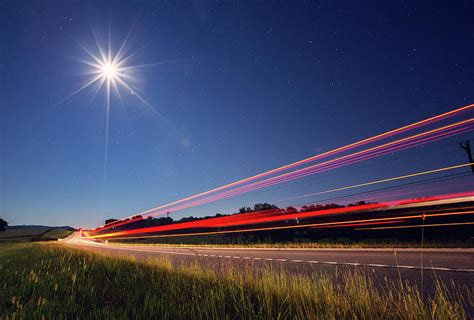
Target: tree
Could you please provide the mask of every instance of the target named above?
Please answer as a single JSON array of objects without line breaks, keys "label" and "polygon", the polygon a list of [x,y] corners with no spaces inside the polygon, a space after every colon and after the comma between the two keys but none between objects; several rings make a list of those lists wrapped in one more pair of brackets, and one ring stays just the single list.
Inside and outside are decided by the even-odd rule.
[{"label": "tree", "polygon": [[245,213],[249,213],[253,211],[250,207],[244,207],[240,208],[238,213],[242,214]]},{"label": "tree", "polygon": [[2,219],[0,219],[0,231],[1,231],[5,232],[6,230],[7,225],[8,227],[8,222]]},{"label": "tree", "polygon": [[258,203],[254,205],[254,211],[272,210],[275,210],[280,209],[275,205],[267,203]]}]

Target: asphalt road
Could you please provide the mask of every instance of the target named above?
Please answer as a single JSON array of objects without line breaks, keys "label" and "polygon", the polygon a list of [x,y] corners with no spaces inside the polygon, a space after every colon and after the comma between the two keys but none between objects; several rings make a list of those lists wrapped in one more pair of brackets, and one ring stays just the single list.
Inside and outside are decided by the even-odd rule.
[{"label": "asphalt road", "polygon": [[446,283],[452,282],[458,285],[467,286],[474,291],[474,249],[399,249],[306,249],[226,248],[184,247],[170,247],[117,244],[105,244],[83,239],[77,233],[61,242],[63,244],[80,248],[90,251],[107,253],[113,255],[134,255],[139,261],[164,256],[171,257],[173,263],[182,263],[197,262],[202,265],[217,268],[221,266],[230,264],[236,267],[247,267],[256,268],[270,265],[292,273],[310,274],[320,271],[335,275],[340,270],[358,270],[362,272],[371,274],[381,284],[385,278],[396,281],[400,280],[414,283],[423,288],[423,293],[429,295],[434,294],[435,280],[439,279]]}]

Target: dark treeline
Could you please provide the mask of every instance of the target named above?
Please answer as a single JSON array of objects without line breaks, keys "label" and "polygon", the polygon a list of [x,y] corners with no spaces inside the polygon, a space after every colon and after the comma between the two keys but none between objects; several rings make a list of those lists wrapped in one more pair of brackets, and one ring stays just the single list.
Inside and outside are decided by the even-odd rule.
[{"label": "dark treeline", "polygon": [[[364,225],[348,225],[350,226],[330,227],[325,228],[315,227],[258,231],[242,233],[238,232],[208,236],[165,238],[161,238],[157,241],[182,243],[253,243],[325,241],[362,241],[373,240],[420,241],[421,237],[438,241],[448,241],[457,240],[470,242],[474,241],[472,234],[472,225],[463,225],[455,227],[429,228],[384,229],[376,230],[364,229]],[[121,230],[153,227],[235,215],[242,215],[256,213],[266,213],[271,212],[275,215],[283,214],[300,213],[365,205],[377,203],[359,201],[359,202],[343,205],[332,203],[321,205],[311,205],[303,206],[298,209],[291,207],[281,208],[271,203],[258,203],[251,207],[242,207],[237,212],[225,215],[218,213],[212,216],[200,217],[186,217],[175,220],[168,216],[162,217],[144,217],[140,215],[134,216],[123,225],[119,223],[126,220],[108,219],[106,223],[118,222],[119,226],[113,227],[113,230]],[[412,215],[419,215],[421,209],[417,207],[402,207],[398,209],[361,210],[353,219],[357,220]],[[472,202],[455,204],[436,204],[424,207],[422,211],[426,213],[444,210],[455,211],[464,210],[472,207]],[[305,223],[321,223],[348,220],[348,215],[328,215],[303,218]],[[431,224],[437,224],[465,222],[465,216],[450,216],[430,217],[426,223]],[[303,223],[302,219],[288,219],[277,223],[284,225],[295,225]],[[421,218],[402,222],[401,225],[420,225],[425,223]],[[271,226],[271,222],[259,226]]]},{"label": "dark treeline", "polygon": [[345,205],[340,205],[335,203],[331,203],[323,205],[318,204],[314,205],[302,206],[300,210],[296,209],[295,207],[289,206],[285,208],[280,208],[274,204],[266,203],[258,203],[253,206],[253,208],[249,207],[242,207],[237,212],[229,214],[224,214],[218,213],[212,216],[196,217],[192,216],[188,217],[184,217],[178,220],[175,220],[168,215],[167,217],[149,217],[145,218],[139,214],[129,219],[121,220],[111,218],[106,220],[105,225],[123,221],[134,221],[112,228],[116,230],[123,229],[129,229],[142,228],[166,225],[176,223],[180,223],[196,221],[206,219],[215,218],[234,215],[245,214],[264,211],[272,211],[276,214],[289,214],[301,212],[306,212],[331,209],[348,207],[367,204],[364,200],[358,202]]}]

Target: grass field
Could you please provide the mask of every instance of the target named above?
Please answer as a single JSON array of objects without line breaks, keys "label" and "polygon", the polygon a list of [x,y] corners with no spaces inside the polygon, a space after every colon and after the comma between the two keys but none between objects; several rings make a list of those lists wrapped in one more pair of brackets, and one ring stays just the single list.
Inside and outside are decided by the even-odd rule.
[{"label": "grass field", "polygon": [[38,227],[26,226],[24,227],[19,227],[9,228],[4,232],[0,232],[0,242],[21,242],[40,241],[55,240],[66,237],[74,231],[61,227],[50,227],[44,226]]},{"label": "grass field", "polygon": [[163,258],[145,262],[135,261],[129,257],[114,258],[62,247],[57,244],[30,243],[26,244],[0,244],[0,318],[10,319],[27,318],[51,318],[162,319],[386,319],[463,319],[467,318],[463,305],[473,305],[473,292],[458,287],[454,292],[439,284],[436,296],[432,298],[422,298],[416,288],[405,284],[386,282],[381,289],[376,289],[371,278],[359,273],[343,273],[338,275],[339,281],[335,282],[330,276],[318,273],[312,276],[290,275],[276,269],[237,269],[229,266],[219,272],[192,264],[175,266],[169,259]]}]

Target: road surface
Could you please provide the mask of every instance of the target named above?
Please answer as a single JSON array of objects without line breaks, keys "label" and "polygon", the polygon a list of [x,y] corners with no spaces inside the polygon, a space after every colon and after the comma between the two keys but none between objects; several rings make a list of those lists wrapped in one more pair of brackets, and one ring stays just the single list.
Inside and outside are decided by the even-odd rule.
[{"label": "road surface", "polygon": [[116,255],[132,255],[141,260],[151,259],[161,256],[169,256],[174,263],[197,262],[204,266],[215,267],[224,263],[239,267],[243,266],[259,267],[271,265],[285,270],[292,273],[303,273],[308,274],[320,271],[335,274],[337,270],[358,270],[372,274],[377,280],[383,282],[385,278],[397,281],[401,279],[414,283],[421,287],[422,276],[424,294],[432,294],[434,290],[435,278],[441,279],[445,283],[453,282],[462,286],[466,285],[474,291],[474,249],[427,249],[423,250],[417,249],[296,249],[260,248],[225,248],[154,246],[121,244],[96,242],[82,238],[76,233],[59,243],[96,252],[101,252]]}]

